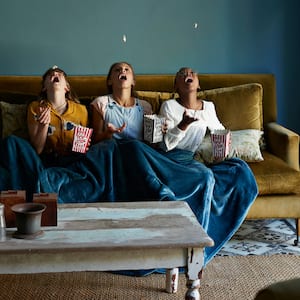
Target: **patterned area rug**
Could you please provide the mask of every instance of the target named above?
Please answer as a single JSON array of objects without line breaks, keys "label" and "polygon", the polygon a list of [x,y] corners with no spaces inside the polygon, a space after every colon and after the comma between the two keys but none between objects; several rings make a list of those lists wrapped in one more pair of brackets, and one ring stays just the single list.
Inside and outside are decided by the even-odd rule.
[{"label": "patterned area rug", "polygon": [[243,256],[250,255],[262,255],[287,254],[300,255],[300,241],[298,246],[294,246],[294,240],[296,239],[295,230],[295,221],[292,219],[264,219],[262,220],[245,220],[240,228],[228,243],[226,243],[217,256],[230,256],[239,255]]}]

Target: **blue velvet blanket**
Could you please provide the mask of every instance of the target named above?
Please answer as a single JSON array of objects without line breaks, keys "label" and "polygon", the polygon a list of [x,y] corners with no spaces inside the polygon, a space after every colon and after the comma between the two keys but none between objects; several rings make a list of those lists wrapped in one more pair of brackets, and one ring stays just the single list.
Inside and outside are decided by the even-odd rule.
[{"label": "blue velvet blanket", "polygon": [[[61,166],[47,167],[28,142],[13,135],[1,141],[0,154],[0,190],[17,189],[26,189],[29,198],[34,192],[41,192],[58,193],[60,203],[112,201],[187,201],[203,228],[214,241],[215,245],[205,249],[205,266],[239,228],[258,193],[257,185],[251,170],[245,162],[239,159],[230,159],[220,163],[207,166],[193,159],[193,153],[181,150],[173,150],[167,153],[156,150],[139,141],[133,140],[109,140],[93,145],[86,154]],[[134,271],[133,275],[146,275],[150,271],[142,271],[138,273]]]}]

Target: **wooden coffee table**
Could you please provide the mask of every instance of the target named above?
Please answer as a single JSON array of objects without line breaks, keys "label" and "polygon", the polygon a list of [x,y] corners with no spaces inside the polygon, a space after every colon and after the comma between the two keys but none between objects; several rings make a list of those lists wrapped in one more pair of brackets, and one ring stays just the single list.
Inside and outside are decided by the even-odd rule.
[{"label": "wooden coffee table", "polygon": [[79,271],[98,271],[131,270],[161,268],[167,268],[166,285],[168,292],[176,292],[178,279],[176,273],[177,267],[187,267],[187,288],[186,299],[199,299],[200,276],[203,266],[203,248],[212,246],[213,242],[204,231],[186,202],[182,201],[160,202],[124,202],[85,204],[64,204],[58,205],[58,227],[41,227],[44,234],[33,240],[12,238],[16,228],[7,229],[6,241],[0,241],[0,274],[7,274]]}]

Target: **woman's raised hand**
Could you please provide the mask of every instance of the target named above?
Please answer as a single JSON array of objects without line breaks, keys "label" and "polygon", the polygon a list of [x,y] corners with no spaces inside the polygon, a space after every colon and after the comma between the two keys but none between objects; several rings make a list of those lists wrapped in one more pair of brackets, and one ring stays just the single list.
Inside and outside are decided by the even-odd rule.
[{"label": "woman's raised hand", "polygon": [[49,125],[49,124],[51,120],[50,114],[51,108],[48,106],[39,106],[39,111],[37,115],[37,120],[40,124],[45,125]]},{"label": "woman's raised hand", "polygon": [[186,110],[185,110],[183,114],[183,117],[181,121],[178,125],[178,128],[182,130],[186,130],[189,125],[194,122],[198,120],[197,118],[193,117],[192,117],[189,115],[188,114]]}]

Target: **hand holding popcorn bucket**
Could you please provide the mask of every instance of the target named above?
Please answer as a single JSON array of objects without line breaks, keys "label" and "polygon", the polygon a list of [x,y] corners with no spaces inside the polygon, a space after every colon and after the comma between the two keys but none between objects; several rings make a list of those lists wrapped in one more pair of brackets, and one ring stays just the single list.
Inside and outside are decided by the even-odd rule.
[{"label": "hand holding popcorn bucket", "polygon": [[144,115],[144,140],[150,143],[157,143],[162,141],[163,139],[163,126],[165,125],[166,121],[165,117],[164,117],[154,114],[150,115]]},{"label": "hand holding popcorn bucket", "polygon": [[73,151],[75,152],[86,153],[93,130],[93,129],[87,127],[79,126],[75,126],[74,132],[74,136],[72,150]]},{"label": "hand holding popcorn bucket", "polygon": [[215,130],[211,131],[211,140],[212,144],[213,156],[214,161],[222,161],[228,156],[230,148],[230,143],[231,135],[230,130]]}]

